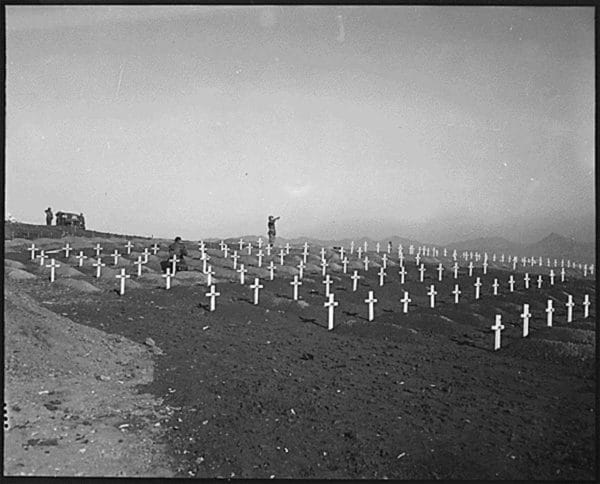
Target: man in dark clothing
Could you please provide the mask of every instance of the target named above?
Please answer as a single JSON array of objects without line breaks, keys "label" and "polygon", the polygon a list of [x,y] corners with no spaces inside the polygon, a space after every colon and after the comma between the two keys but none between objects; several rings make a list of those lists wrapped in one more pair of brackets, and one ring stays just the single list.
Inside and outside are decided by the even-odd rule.
[{"label": "man in dark clothing", "polygon": [[84,231],[85,229],[85,219],[83,213],[80,213],[80,226]]},{"label": "man in dark clothing", "polygon": [[46,211],[45,209],[46,219],[46,225],[48,226],[52,225],[53,215],[51,208],[52,207],[48,207]]},{"label": "man in dark clothing", "polygon": [[[184,256],[187,256],[187,250],[180,237],[176,237],[173,243],[169,247],[169,259],[172,259],[174,255],[179,259],[179,261],[176,266],[176,271],[183,271],[187,270],[187,264],[185,263]],[[161,261],[161,268],[164,273],[168,268],[172,267],[172,262],[168,261]]]},{"label": "man in dark clothing", "polygon": [[281,218],[279,217],[273,217],[271,214],[268,218],[268,232],[269,244],[272,248],[274,243],[276,235],[275,222]]}]

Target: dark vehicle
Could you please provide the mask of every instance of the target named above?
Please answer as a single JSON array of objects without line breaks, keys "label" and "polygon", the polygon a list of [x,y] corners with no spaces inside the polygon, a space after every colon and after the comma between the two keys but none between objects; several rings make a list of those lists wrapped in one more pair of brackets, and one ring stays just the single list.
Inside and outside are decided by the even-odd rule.
[{"label": "dark vehicle", "polygon": [[78,214],[65,212],[56,212],[56,226],[68,226],[79,227],[85,230],[85,222],[84,218],[82,214]]}]

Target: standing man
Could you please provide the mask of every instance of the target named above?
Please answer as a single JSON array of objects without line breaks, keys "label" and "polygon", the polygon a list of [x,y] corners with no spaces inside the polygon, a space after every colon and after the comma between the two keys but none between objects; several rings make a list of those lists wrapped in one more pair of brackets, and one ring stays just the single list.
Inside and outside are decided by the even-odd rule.
[{"label": "standing man", "polygon": [[275,222],[281,218],[279,217],[273,217],[271,214],[268,218],[268,232],[269,244],[272,248],[274,243],[276,235]]},{"label": "standing man", "polygon": [[[187,250],[180,237],[176,237],[173,243],[169,247],[169,255],[171,259],[175,255],[179,259],[179,263],[175,266],[178,271],[187,271],[187,265],[183,257],[188,255]],[[161,268],[163,272],[166,272],[167,268],[170,267],[171,262],[168,260],[164,261],[161,261]]]},{"label": "standing man", "polygon": [[52,207],[48,207],[46,211],[45,209],[46,219],[46,225],[48,226],[52,225],[53,215],[51,208]]},{"label": "standing man", "polygon": [[80,218],[80,226],[84,231],[85,229],[85,219],[83,213],[80,213],[79,220]]}]

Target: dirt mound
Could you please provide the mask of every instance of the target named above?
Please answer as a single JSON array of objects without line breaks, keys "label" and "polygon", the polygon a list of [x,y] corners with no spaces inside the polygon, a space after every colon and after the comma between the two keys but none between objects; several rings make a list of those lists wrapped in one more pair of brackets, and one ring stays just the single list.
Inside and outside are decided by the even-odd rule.
[{"label": "dirt mound", "polygon": [[31,241],[26,239],[18,238],[14,238],[16,239],[9,240],[5,240],[4,247],[5,245],[5,250],[8,249],[24,249],[31,246]]},{"label": "dirt mound", "polygon": [[593,345],[595,341],[595,331],[563,327],[554,327],[540,336],[540,339],[556,341],[569,342],[580,344],[589,344]]},{"label": "dirt mound", "polygon": [[5,273],[5,277],[12,280],[17,281],[36,279],[38,277],[36,275],[21,269],[10,269]]},{"label": "dirt mound", "polygon": [[[166,288],[166,279],[161,275],[157,273],[147,273],[143,275],[135,280],[147,283],[151,283],[159,287]],[[171,278],[171,287],[175,287],[181,285],[182,285],[183,281],[178,281],[176,276],[175,278]]]},{"label": "dirt mound", "polygon": [[591,344],[582,344],[569,341],[558,341],[543,339],[538,339],[534,338],[523,338],[516,341],[506,347],[506,354],[530,360],[537,360],[541,359],[563,365],[577,365],[589,367],[593,366],[595,362],[595,345]]},{"label": "dirt mound", "polygon": [[5,267],[7,267],[13,269],[24,269],[27,267],[23,263],[9,259],[5,259],[4,263]]},{"label": "dirt mound", "polygon": [[75,290],[86,293],[91,293],[100,292],[101,290],[89,282],[78,279],[57,279],[56,284],[63,286],[68,287]]},{"label": "dirt mound", "polygon": [[[202,284],[206,284],[207,280],[207,276],[201,272],[193,271],[180,271],[175,274],[175,279],[183,281],[190,281]],[[213,276],[212,279],[214,284],[216,280]]]}]

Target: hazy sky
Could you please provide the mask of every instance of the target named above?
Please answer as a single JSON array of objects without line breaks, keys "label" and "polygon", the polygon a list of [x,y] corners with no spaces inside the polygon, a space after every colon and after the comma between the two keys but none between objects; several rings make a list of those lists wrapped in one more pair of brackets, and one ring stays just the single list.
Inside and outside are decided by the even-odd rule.
[{"label": "hazy sky", "polygon": [[265,233],[268,214],[281,215],[277,234],[285,237],[310,236],[319,238],[398,235],[438,243],[479,236],[500,235],[519,242],[534,241],[554,231],[583,240],[594,240],[595,201],[594,132],[594,10],[590,7],[341,7],[219,7],[215,6],[145,7],[49,7],[7,6],[6,11],[6,210],[22,222],[44,223],[44,208],[85,213],[89,229],[191,239]]}]

